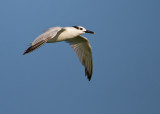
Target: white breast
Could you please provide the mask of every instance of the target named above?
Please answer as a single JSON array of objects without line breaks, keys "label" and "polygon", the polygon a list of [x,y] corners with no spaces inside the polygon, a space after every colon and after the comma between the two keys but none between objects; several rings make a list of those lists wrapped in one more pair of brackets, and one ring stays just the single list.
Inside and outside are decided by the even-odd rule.
[{"label": "white breast", "polygon": [[71,39],[77,36],[78,35],[71,31],[65,31],[63,32],[58,36],[57,37],[57,41],[63,41],[69,39]]},{"label": "white breast", "polygon": [[55,37],[48,41],[48,42],[52,43],[53,42],[65,41],[65,40],[74,38],[80,35],[81,34],[79,34],[75,31],[73,30],[75,29],[70,29],[68,26],[67,29],[62,32],[61,33],[56,35]]}]

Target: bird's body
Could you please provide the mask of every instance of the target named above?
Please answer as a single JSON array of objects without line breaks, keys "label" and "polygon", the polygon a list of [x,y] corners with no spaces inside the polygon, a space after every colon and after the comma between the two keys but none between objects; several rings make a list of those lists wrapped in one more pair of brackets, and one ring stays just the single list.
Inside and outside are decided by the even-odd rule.
[{"label": "bird's body", "polygon": [[[56,36],[48,41],[47,43],[51,43],[56,42],[63,41],[74,38],[77,36],[79,36],[75,33],[74,32],[71,28],[70,30],[71,27],[65,27],[62,29],[61,27],[61,29]],[[66,30],[63,30],[64,29]]]},{"label": "bird's body", "polygon": [[80,35],[86,33],[90,33],[94,34],[94,32],[87,30],[84,28],[80,26],[75,26],[71,27],[54,27],[50,28],[40,35],[33,41],[31,46],[23,53],[26,54],[38,48],[44,44],[47,43],[53,43],[63,41],[65,41],[70,44],[70,45],[74,50],[81,62],[85,67],[85,73],[88,77],[89,81],[91,79],[93,66],[92,57],[92,50],[88,40],[84,37]]}]

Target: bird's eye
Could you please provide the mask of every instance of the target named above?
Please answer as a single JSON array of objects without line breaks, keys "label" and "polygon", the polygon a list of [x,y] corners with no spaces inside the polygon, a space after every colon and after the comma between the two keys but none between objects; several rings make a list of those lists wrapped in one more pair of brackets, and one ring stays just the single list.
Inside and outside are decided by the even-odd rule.
[{"label": "bird's eye", "polygon": [[80,28],[80,30],[83,30],[83,28]]}]

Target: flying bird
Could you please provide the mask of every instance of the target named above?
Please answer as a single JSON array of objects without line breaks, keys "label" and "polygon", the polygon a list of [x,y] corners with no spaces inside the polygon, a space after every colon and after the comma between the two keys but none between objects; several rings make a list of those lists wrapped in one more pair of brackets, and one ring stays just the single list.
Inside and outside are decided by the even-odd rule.
[{"label": "flying bird", "polygon": [[53,43],[63,41],[65,41],[70,44],[70,45],[73,49],[77,55],[82,64],[85,68],[85,76],[86,74],[89,81],[90,81],[92,76],[93,68],[92,54],[92,50],[89,42],[88,39],[80,35],[87,33],[95,34],[95,33],[89,30],[86,30],[84,27],[80,26],[73,26],[71,27],[53,27],[48,29],[43,33],[36,38],[31,44],[31,46],[22,54],[24,55],[38,48],[44,44],[47,43]]}]

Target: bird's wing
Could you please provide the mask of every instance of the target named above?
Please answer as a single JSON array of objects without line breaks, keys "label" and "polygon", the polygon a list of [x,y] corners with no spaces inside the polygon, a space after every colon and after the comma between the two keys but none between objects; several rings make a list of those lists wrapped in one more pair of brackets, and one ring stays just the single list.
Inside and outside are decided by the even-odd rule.
[{"label": "bird's wing", "polygon": [[45,31],[35,39],[32,43],[32,45],[34,45],[43,40],[48,40],[52,38],[57,35],[57,33],[61,31],[62,29],[62,27],[53,27],[51,28],[50,28]]},{"label": "bird's wing", "polygon": [[92,54],[92,50],[91,47],[87,38],[80,36],[77,37],[72,39],[67,40],[67,41],[73,49],[77,55],[83,66],[84,64],[85,68],[85,75],[87,75],[89,82],[92,76],[93,68]]},{"label": "bird's wing", "polygon": [[33,41],[31,45],[23,54],[26,54],[33,51],[34,50],[38,48],[44,44],[49,40],[53,38],[59,33],[61,33],[62,29],[61,27],[53,27],[51,28],[50,28],[40,35]]}]

